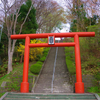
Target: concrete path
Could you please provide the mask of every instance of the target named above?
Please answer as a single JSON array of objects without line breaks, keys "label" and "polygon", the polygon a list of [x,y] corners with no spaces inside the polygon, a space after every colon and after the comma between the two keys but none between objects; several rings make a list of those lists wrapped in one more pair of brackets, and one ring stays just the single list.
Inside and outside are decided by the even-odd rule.
[{"label": "concrete path", "polygon": [[35,85],[34,90],[31,90],[35,93],[73,93],[73,85],[72,87],[69,83],[69,75],[66,64],[65,58],[64,47],[58,47],[58,51],[57,56],[56,63],[54,76],[53,87],[53,91],[51,91],[52,76],[53,74],[54,64],[56,51],[56,47],[52,47],[49,54],[45,64],[43,67],[43,69],[37,82],[36,87]]},{"label": "concrete path", "polygon": [[70,78],[69,73],[66,65],[65,56],[64,47],[59,47],[58,50],[57,61],[55,70],[54,85],[54,91],[52,92],[57,93],[73,93],[73,86],[70,85],[69,80],[69,76]]}]

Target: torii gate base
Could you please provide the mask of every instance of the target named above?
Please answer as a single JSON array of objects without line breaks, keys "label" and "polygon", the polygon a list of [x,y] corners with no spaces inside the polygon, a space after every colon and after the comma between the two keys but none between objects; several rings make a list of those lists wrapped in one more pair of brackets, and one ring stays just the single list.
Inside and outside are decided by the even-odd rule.
[{"label": "torii gate base", "polygon": [[[79,39],[79,37],[88,37],[95,36],[95,33],[93,32],[74,32],[70,33],[54,33],[38,34],[27,34],[15,35],[11,35],[11,39],[25,39],[25,46],[24,59],[23,74],[23,82],[21,84],[21,92],[24,93],[28,93],[29,91],[28,75],[29,61],[29,48],[34,47],[57,47],[74,46],[75,48],[75,54],[76,70],[76,78],[75,89],[75,93],[84,93],[84,83],[82,81],[81,65],[80,54]],[[30,39],[37,38],[46,38],[50,39],[48,38],[52,36],[53,36],[55,40],[55,37],[74,37],[74,42],[68,43],[57,43],[51,44],[47,43],[41,44],[30,44]]]}]

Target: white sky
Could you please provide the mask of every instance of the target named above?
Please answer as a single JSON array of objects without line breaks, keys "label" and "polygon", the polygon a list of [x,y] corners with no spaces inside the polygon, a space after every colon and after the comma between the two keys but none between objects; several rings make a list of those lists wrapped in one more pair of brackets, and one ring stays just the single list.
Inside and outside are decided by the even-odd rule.
[{"label": "white sky", "polygon": [[69,32],[70,26],[70,24],[68,22],[67,24],[63,24],[63,29],[59,32],[63,33],[61,32]]},{"label": "white sky", "polygon": [[53,0],[57,2],[62,6],[64,6],[65,3],[64,0]]},{"label": "white sky", "polygon": [[[57,31],[54,32],[58,33],[60,32],[61,33],[69,32],[70,28],[70,24],[68,23],[66,24],[62,24],[63,28],[62,30],[59,30],[59,32]],[[60,40],[60,38],[55,38],[55,40]]]},{"label": "white sky", "polygon": [[[69,32],[70,27],[69,23],[65,23],[67,24],[62,24],[63,28],[64,29],[58,31],[62,32]],[[54,1],[58,2],[63,8],[65,3],[64,1],[65,0],[56,0]],[[10,1],[10,5],[11,4],[13,0],[8,0]],[[1,4],[1,0],[0,0],[0,2]]]},{"label": "white sky", "polygon": [[[64,24],[62,24],[63,28],[62,30],[58,30],[62,33],[67,32],[69,32],[70,28],[70,24],[68,23]],[[64,5],[65,4],[64,0],[54,0],[57,2],[63,7],[65,8]],[[55,38],[56,40],[60,40],[60,38]]]},{"label": "white sky", "polygon": [[[60,30],[61,34],[63,32],[69,32],[70,26],[70,24],[68,23],[64,24],[62,24],[63,28],[64,29]],[[65,9],[65,6],[64,8],[65,4],[64,0],[53,0],[57,2]]]}]

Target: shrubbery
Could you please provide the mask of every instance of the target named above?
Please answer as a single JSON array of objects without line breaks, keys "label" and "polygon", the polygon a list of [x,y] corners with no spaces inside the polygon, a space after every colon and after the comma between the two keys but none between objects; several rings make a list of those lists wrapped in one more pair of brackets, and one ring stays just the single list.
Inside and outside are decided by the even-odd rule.
[{"label": "shrubbery", "polygon": [[46,58],[44,55],[43,57],[41,57],[39,61],[44,62]]},{"label": "shrubbery", "polygon": [[45,48],[43,52],[43,56],[47,56],[48,54],[49,49],[50,51],[50,46],[49,48]]},{"label": "shrubbery", "polygon": [[44,63],[40,61],[36,62],[36,64],[38,64],[42,65]]},{"label": "shrubbery", "polygon": [[30,71],[34,74],[39,74],[40,70],[41,70],[42,66],[41,64],[36,64],[38,63],[35,64],[30,67]]},{"label": "shrubbery", "polygon": [[[35,61],[39,60],[43,53],[44,49],[44,47],[39,47],[41,48],[36,47],[38,48],[30,48],[30,57],[29,55],[30,60],[33,60],[31,61],[35,60],[37,60]],[[20,55],[23,56],[24,54],[25,45],[20,44],[17,50],[19,53],[20,51]],[[37,44],[41,43],[45,43],[40,40],[38,40],[34,39],[29,42],[32,44],[36,44],[39,43]]]},{"label": "shrubbery", "polygon": [[47,56],[50,49],[51,48],[45,48],[43,52],[43,56],[35,63],[37,64],[35,64],[30,67],[30,71],[34,74],[39,74],[40,71],[42,67],[43,63],[45,60]]},{"label": "shrubbery", "polygon": [[[99,37],[97,36],[98,34],[95,30],[96,34],[95,38],[86,37],[82,38],[81,36],[80,41],[80,48],[81,58],[82,74],[85,75],[94,75],[95,79],[93,80],[93,84],[96,86],[90,87],[89,88],[87,91],[87,92],[94,93],[100,93],[100,54],[99,56],[100,52],[100,38],[98,41],[98,39],[100,36]],[[76,73],[75,68],[75,61],[72,59],[75,59],[74,48],[73,50],[71,49],[72,47],[71,48],[67,47],[65,48],[66,58],[66,62],[68,66],[68,69],[71,74],[75,74]],[[73,38],[70,38],[66,40],[67,42],[74,41]],[[91,29],[93,29],[92,27]]]}]

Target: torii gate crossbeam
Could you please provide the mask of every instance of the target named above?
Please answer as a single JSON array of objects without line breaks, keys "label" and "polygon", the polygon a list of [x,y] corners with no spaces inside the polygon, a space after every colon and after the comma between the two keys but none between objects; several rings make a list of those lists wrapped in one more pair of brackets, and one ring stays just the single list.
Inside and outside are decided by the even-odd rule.
[{"label": "torii gate crossbeam", "polygon": [[[64,47],[69,46],[67,47],[74,46],[75,48],[75,55],[76,71],[76,76],[75,91],[77,93],[84,93],[84,83],[82,81],[81,65],[80,53],[79,38],[80,37],[91,37],[95,36],[95,32],[73,32],[69,33],[52,33],[36,34],[25,34],[15,35],[11,35],[11,39],[25,39],[25,46],[24,59],[23,74],[23,80],[21,84],[21,92],[24,93],[30,92],[29,91],[28,75],[29,61],[29,48],[36,47]],[[39,44],[30,44],[30,39],[39,38],[47,38],[51,36],[53,36],[55,40],[55,37],[74,37],[74,42],[66,43],[57,43],[51,44],[47,43]]]}]

